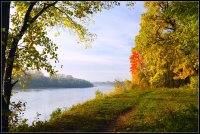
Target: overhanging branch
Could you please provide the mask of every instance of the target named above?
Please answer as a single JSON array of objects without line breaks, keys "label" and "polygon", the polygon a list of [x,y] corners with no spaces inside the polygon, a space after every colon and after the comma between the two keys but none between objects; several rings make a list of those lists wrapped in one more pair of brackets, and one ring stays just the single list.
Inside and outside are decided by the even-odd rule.
[{"label": "overhanging branch", "polygon": [[62,13],[66,15],[66,16],[70,21],[74,22],[69,16],[67,13],[58,8],[59,7],[54,6],[54,8],[55,8]]},{"label": "overhanging branch", "polygon": [[[43,8],[36,16],[35,14],[35,18],[34,16],[32,20],[30,20],[30,23],[32,23],[44,12],[50,7],[55,5],[58,1],[55,1],[57,2],[53,2],[52,4],[47,4],[45,3]],[[46,5],[47,5],[47,6],[46,7]]]},{"label": "overhanging branch", "polygon": [[22,37],[23,34],[26,30],[27,29],[30,16],[30,14],[33,8],[36,3],[37,2],[32,2],[29,7],[25,15],[24,19],[24,23],[20,32],[18,36],[18,37]]},{"label": "overhanging branch", "polygon": [[12,82],[12,88],[18,81],[17,79],[13,84]]}]

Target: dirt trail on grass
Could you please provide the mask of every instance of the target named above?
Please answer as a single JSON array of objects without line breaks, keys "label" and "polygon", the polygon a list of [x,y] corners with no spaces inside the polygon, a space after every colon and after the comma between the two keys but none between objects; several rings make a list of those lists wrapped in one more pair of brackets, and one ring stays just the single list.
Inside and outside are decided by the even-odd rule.
[{"label": "dirt trail on grass", "polygon": [[135,110],[135,107],[132,108],[124,112],[120,115],[117,117],[117,119],[112,122],[111,123],[105,130],[105,132],[118,132],[127,121],[130,117],[132,112]]},{"label": "dirt trail on grass", "polygon": [[[131,108],[121,113],[117,118],[118,119],[116,119],[112,122],[111,123],[105,130],[104,132],[120,132],[121,129],[128,120],[130,118],[131,114],[132,113],[134,112],[137,107],[137,106],[140,102],[138,100],[137,104],[136,104]],[[145,93],[140,95],[140,98],[146,96],[146,95],[151,93],[153,91],[149,91]]]}]

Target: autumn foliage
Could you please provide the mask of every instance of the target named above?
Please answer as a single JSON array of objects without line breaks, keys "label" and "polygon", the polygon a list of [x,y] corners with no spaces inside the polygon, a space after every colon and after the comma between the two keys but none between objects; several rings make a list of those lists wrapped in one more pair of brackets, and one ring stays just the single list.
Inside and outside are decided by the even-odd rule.
[{"label": "autumn foliage", "polygon": [[140,66],[143,60],[140,56],[138,52],[137,51],[133,51],[131,57],[130,55],[130,60],[131,66],[130,70],[132,74],[133,78],[133,82],[138,83],[139,83],[139,80],[138,75]]},{"label": "autumn foliage", "polygon": [[[198,4],[194,2],[166,2],[158,1],[156,2],[145,2],[143,6],[147,9],[145,13],[141,15],[141,22],[140,24],[141,28],[138,35],[135,38],[135,45],[133,49],[132,54],[130,58],[131,68],[133,83],[138,84],[141,86],[145,85],[155,87],[169,87],[171,88],[198,82],[197,78],[199,70],[199,66],[198,51],[199,47],[198,14]],[[197,85],[196,83],[191,85]]]}]

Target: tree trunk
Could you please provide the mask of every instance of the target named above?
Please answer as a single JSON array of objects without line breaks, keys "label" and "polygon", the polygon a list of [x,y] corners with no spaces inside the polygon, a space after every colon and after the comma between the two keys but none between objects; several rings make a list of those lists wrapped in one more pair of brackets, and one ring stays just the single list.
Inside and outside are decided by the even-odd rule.
[{"label": "tree trunk", "polygon": [[[37,2],[31,2],[28,8],[24,18],[24,22],[22,27],[18,35],[12,39],[12,42],[8,57],[9,58],[5,59],[5,50],[4,53],[4,58],[2,61],[4,65],[2,68],[5,68],[1,71],[3,71],[3,83],[2,92],[3,90],[2,99],[2,109],[3,107],[2,114],[2,130],[3,132],[7,132],[9,131],[8,124],[8,118],[10,113],[9,109],[10,101],[11,94],[13,86],[17,83],[17,81],[13,83],[12,82],[12,76],[13,66],[15,55],[17,48],[18,43],[19,41],[27,30],[30,25],[31,24],[44,12],[50,7],[55,5],[58,2],[54,2],[43,8],[33,19],[29,20],[31,11],[36,3]],[[3,10],[6,15],[3,14],[3,22],[8,29],[9,27],[9,18],[10,4],[8,5],[5,1],[5,5],[7,5],[8,6],[3,6]],[[4,37],[3,40],[4,41],[7,43],[8,37],[8,35]],[[2,49],[6,50],[6,46]],[[6,17],[7,15],[7,19]],[[7,64],[4,64],[5,63]]]},{"label": "tree trunk", "polygon": [[10,6],[10,2],[2,2],[2,14],[3,18],[2,21],[3,19],[2,24],[2,41],[1,46],[2,44],[2,69],[1,67],[2,72],[2,76],[1,78],[3,79],[5,68],[5,52],[7,44],[8,37],[9,23]]},{"label": "tree trunk", "polygon": [[[1,55],[2,59],[1,74],[1,83],[2,81],[1,86],[2,86],[1,89],[2,90],[4,91],[4,75],[6,63],[5,54],[5,52],[7,44],[8,36],[9,24],[10,8],[10,2],[2,2],[1,6],[2,10],[2,30],[1,28],[2,32],[2,44],[1,42],[2,47],[2,51]],[[6,100],[4,95],[3,94],[1,90],[2,95],[1,93],[2,101],[2,131],[4,132],[8,132],[8,120],[9,110],[9,106]]]},{"label": "tree trunk", "polygon": [[[19,41],[22,37],[24,33],[27,29],[28,26],[26,21],[25,21],[23,26],[19,33],[16,37],[12,39],[12,42],[8,57],[5,61],[6,63],[6,68],[4,73],[3,92],[2,98],[3,102],[2,105],[3,103],[2,109],[3,107],[2,120],[2,124],[3,128],[2,131],[7,132],[9,131],[8,122],[8,118],[10,114],[9,106],[10,104],[10,99],[13,86],[17,83],[16,82],[12,83],[12,76],[13,66],[15,55],[17,48],[18,43]],[[25,16],[25,19],[28,19],[31,11],[32,9],[36,2],[34,2],[34,4],[30,4],[30,7],[27,12]]]},{"label": "tree trunk", "polygon": [[6,61],[7,63],[5,74],[5,78],[3,87],[4,87],[3,101],[3,120],[2,118],[3,124],[2,122],[3,126],[3,131],[7,132],[9,131],[8,124],[8,118],[10,113],[9,109],[10,101],[11,94],[13,86],[17,83],[16,82],[12,83],[12,74],[14,59],[17,48],[17,45],[19,41],[19,39],[15,39],[14,37],[12,44],[12,48],[10,50],[8,58]]}]

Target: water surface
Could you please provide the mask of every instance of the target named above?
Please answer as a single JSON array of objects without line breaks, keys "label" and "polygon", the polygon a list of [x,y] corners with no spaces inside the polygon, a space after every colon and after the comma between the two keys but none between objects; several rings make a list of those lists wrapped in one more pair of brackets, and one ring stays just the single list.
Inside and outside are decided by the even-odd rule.
[{"label": "water surface", "polygon": [[17,101],[27,102],[26,107],[26,111],[24,112],[24,116],[21,117],[24,119],[28,119],[27,123],[30,124],[36,119],[36,116],[37,112],[41,114],[39,117],[39,120],[44,121],[44,120],[48,120],[50,118],[50,114],[57,108],[69,108],[73,105],[80,103],[82,103],[90,99],[95,98],[95,94],[96,90],[99,90],[105,93],[109,92],[114,91],[114,87],[112,86],[96,86],[98,87],[84,88],[62,88],[42,89],[26,89],[26,92],[22,92],[21,90],[16,94],[15,94],[11,97],[11,101],[19,102]]}]

